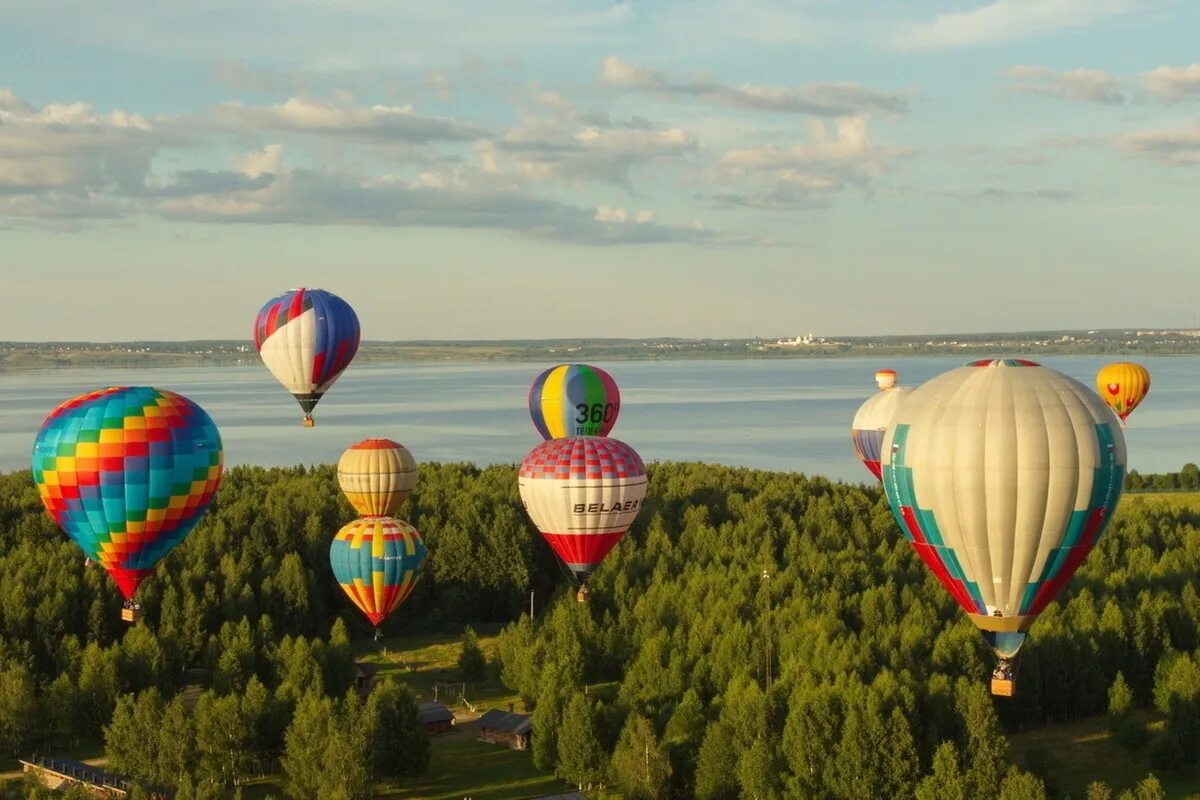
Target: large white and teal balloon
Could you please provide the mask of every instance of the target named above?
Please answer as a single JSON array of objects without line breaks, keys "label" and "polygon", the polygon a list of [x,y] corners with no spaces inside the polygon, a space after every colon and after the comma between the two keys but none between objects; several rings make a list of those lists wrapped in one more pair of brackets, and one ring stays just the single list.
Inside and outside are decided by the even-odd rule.
[{"label": "large white and teal balloon", "polygon": [[1117,419],[1093,391],[1063,374],[1030,361],[1010,359],[977,362],[944,373],[912,391],[898,409],[884,439],[883,486],[899,526],[916,551],[1004,659],[1014,657],[1032,623],[1070,579],[1094,545],[1114,511],[1122,489],[1126,463],[1125,441]]}]

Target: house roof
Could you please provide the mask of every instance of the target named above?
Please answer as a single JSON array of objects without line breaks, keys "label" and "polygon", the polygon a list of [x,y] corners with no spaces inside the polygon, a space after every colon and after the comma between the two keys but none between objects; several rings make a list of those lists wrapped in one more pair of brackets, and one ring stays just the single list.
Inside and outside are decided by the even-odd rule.
[{"label": "house roof", "polygon": [[439,702],[435,701],[426,701],[418,704],[417,708],[420,721],[423,724],[428,724],[442,722],[452,722],[454,719],[453,713],[445,706]]},{"label": "house roof", "polygon": [[521,735],[529,734],[532,729],[531,715],[521,714],[493,709],[485,713],[478,721],[479,727],[483,729],[489,729]]},{"label": "house roof", "polygon": [[379,671],[379,665],[368,662],[355,662],[355,666],[358,672],[369,677],[373,676]]}]

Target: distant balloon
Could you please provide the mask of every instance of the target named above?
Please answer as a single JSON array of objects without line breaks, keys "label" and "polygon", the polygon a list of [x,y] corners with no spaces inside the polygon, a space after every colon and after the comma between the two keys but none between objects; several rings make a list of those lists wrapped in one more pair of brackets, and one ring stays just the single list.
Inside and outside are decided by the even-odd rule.
[{"label": "distant balloon", "polygon": [[389,439],[364,439],[346,450],[338,461],[337,470],[339,485],[353,507],[361,516],[394,516],[411,492],[417,478],[417,464],[411,453],[402,445]]},{"label": "distant balloon", "polygon": [[334,294],[318,289],[301,288],[280,295],[268,301],[257,314],[254,325],[254,342],[264,363],[274,376],[295,398],[305,413],[303,424],[307,427],[314,425],[311,413],[321,398],[355,357],[360,341],[359,320],[350,305]]},{"label": "distant balloon", "polygon": [[343,527],[336,535],[330,547],[330,562],[334,576],[352,602],[362,611],[373,625],[377,626],[407,599],[419,579],[427,554],[427,549],[418,531],[407,522],[387,517],[370,517],[356,520]]},{"label": "distant balloon", "polygon": [[139,584],[192,529],[213,498],[221,481],[223,450],[217,427],[201,407],[175,392],[145,387],[116,387],[85,393],[61,404],[46,417],[35,440],[32,457],[33,477],[48,513],[92,561],[98,562],[113,578],[127,601],[131,601]]},{"label": "distant balloon", "polygon": [[881,478],[881,468],[880,464],[883,440],[888,425],[900,404],[911,390],[895,386],[896,376],[895,371],[889,369],[878,371],[875,377],[881,391],[871,396],[860,406],[852,422],[852,440],[857,454],[867,468],[876,479]]},{"label": "distant balloon", "polygon": [[607,436],[615,424],[620,410],[620,395],[617,385],[610,375],[602,369],[584,364],[563,364],[545,370],[534,380],[529,393],[529,408],[534,425],[545,440],[573,436]]},{"label": "distant balloon", "polygon": [[1116,508],[1125,475],[1126,453],[1121,427],[1092,391],[1065,375],[1025,360],[981,361],[944,373],[911,392],[894,416],[883,443],[890,460],[883,468],[883,487],[901,530],[923,560],[993,645],[1004,669],[1019,650],[1026,631],[1070,579],[1094,545]]},{"label": "distant balloon", "polygon": [[533,448],[522,463],[519,474],[519,491],[527,512],[553,550],[580,581],[595,569],[628,529],[639,513],[646,493],[647,478],[643,462],[633,449],[619,440],[599,437],[572,437],[546,441]]},{"label": "distant balloon", "polygon": [[1119,417],[1124,422],[1131,412],[1139,405],[1149,392],[1151,381],[1150,373],[1140,364],[1129,362],[1115,362],[1105,366],[1098,371],[1096,378],[1097,392],[1104,401]]}]

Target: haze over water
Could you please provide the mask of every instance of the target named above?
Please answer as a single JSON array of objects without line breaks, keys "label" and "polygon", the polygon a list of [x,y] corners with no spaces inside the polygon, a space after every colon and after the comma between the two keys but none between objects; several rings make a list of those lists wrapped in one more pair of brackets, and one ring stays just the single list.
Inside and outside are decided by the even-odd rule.
[{"label": "haze over water", "polygon": [[[301,409],[258,363],[237,367],[61,369],[0,373],[0,470],[28,469],[30,449],[43,417],[59,403],[82,392],[113,385],[150,385],[179,392],[203,406],[221,428],[227,464],[291,465],[335,462],[347,445],[370,436],[394,438],[410,448],[419,461],[469,461],[481,464],[518,462],[539,439],[527,415],[526,396],[532,378],[551,363],[454,363],[351,366],[316,408],[316,428],[300,429]],[[899,370],[901,385],[914,386],[969,359],[945,358],[738,360],[718,361],[596,362],[612,374],[622,390],[622,411],[613,435],[634,446],[645,460],[690,460],[823,475],[837,480],[866,481],[870,477],[854,455],[848,432],[855,409],[874,391],[873,372],[884,365]],[[1200,357],[1137,358],[1153,373],[1150,396],[1131,417],[1126,433],[1130,467],[1141,472],[1175,471],[1186,462],[1200,462],[1200,414],[1196,414],[1194,377],[1200,369]],[[1096,370],[1112,356],[1072,356],[1037,359],[1091,386]]]}]

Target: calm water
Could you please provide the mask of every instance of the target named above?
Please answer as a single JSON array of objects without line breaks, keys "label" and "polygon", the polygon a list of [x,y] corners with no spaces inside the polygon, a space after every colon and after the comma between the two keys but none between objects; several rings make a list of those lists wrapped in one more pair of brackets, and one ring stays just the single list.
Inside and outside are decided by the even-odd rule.
[{"label": "calm water", "polygon": [[[180,392],[203,406],[221,428],[228,464],[284,465],[335,462],[346,446],[370,435],[403,441],[419,460],[517,463],[539,439],[526,412],[526,393],[533,376],[550,364],[448,364],[352,366],[317,407],[315,429],[299,428],[300,409],[261,366],[166,369],[77,369],[0,373],[0,470],[28,468],[30,447],[45,414],[61,401],[85,391],[112,385],[151,385]],[[612,374],[622,389],[622,413],[613,435],[633,445],[646,460],[694,460],[827,475],[836,479],[863,481],[870,477],[854,455],[848,431],[855,409],[874,391],[873,372],[882,365],[898,369],[902,384],[913,386],[968,360],[961,358],[912,358],[886,360],[848,359],[640,362],[597,363]],[[1175,470],[1188,461],[1200,462],[1200,408],[1194,388],[1200,357],[1140,358],[1153,374],[1153,389],[1126,432],[1131,466],[1143,472]],[[1060,357],[1041,360],[1089,385],[1106,357]]]}]

